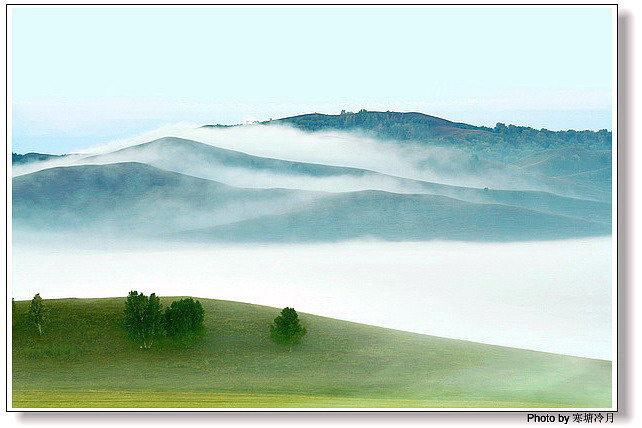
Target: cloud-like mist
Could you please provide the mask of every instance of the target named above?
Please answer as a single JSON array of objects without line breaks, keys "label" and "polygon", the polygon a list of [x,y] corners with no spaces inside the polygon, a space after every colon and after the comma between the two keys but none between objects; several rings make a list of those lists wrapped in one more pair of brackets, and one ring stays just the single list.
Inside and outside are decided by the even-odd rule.
[{"label": "cloud-like mist", "polygon": [[74,243],[66,247],[19,246],[13,250],[13,297],[26,300],[39,291],[45,298],[125,296],[131,289],[165,295],[185,295],[254,303],[278,307],[292,306],[304,312],[420,333],[558,353],[605,359],[611,359],[611,238],[526,243],[490,244],[433,242],[425,243],[348,242],[344,244],[224,246],[165,245],[151,248],[142,246],[97,249],[87,243]]},{"label": "cloud-like mist", "polygon": [[[66,195],[50,203],[77,203],[79,208],[65,211],[97,220],[85,222],[87,236],[65,234],[54,225],[55,236],[14,227],[12,291],[17,299],[25,299],[40,291],[45,298],[122,296],[132,288],[164,295],[190,295],[284,307],[289,305],[310,313],[432,335],[597,358],[611,358],[611,238],[521,243],[403,242],[358,241],[329,244],[230,245],[212,242],[202,246],[161,241],[129,241],[120,238],[112,248],[102,226],[165,232],[203,228],[239,220],[295,210],[313,201],[340,196],[302,191],[344,192],[371,189],[400,193],[435,193],[487,205],[494,189],[549,189],[551,182],[511,167],[475,163],[474,157],[455,149],[373,139],[357,133],[327,132],[307,133],[289,127],[256,125],[211,129],[182,124],[164,127],[133,138],[91,148],[71,156],[13,167],[14,186],[42,186],[42,193],[22,195],[23,218],[37,225],[55,218],[56,209],[33,214],[30,210],[43,194]],[[608,228],[609,205],[536,194],[535,219],[549,209],[561,219],[595,220]],[[56,166],[117,164],[92,176],[92,166],[86,166],[78,177],[88,186],[83,192],[77,182],[62,173],[66,181],[48,193],[48,180],[20,181],[22,175]],[[468,226],[477,224],[474,208],[455,201],[435,224],[459,215]],[[514,200],[502,199],[495,203],[523,209],[531,196],[519,191]],[[503,207],[479,221],[504,229]],[[314,229],[321,214],[332,216],[332,203],[322,212],[313,208],[310,218]],[[414,180],[481,188],[452,190]],[[433,205],[410,206],[403,215],[431,210]],[[193,177],[209,179],[236,187],[229,188]],[[116,193],[105,183],[117,177]],[[71,230],[78,233],[79,223],[71,218]],[[294,190],[255,190],[250,188],[286,188]],[[595,219],[598,209],[607,213]],[[166,171],[182,173],[181,179]],[[157,186],[158,181],[175,186]],[[285,161],[309,163],[292,165]],[[350,227],[363,225],[355,220]]]},{"label": "cloud-like mist", "polygon": [[546,177],[536,176],[509,165],[499,165],[479,160],[457,149],[407,142],[382,141],[354,132],[305,132],[286,126],[249,125],[225,128],[204,128],[191,124],[183,124],[168,125],[135,137],[89,148],[66,158],[14,166],[13,175],[21,175],[56,166],[133,161],[143,162],[172,171],[243,187],[278,187],[328,191],[350,191],[370,189],[404,193],[424,192],[414,185],[380,177],[357,178],[345,176],[335,177],[321,177],[289,176],[279,172],[233,167],[226,165],[202,165],[199,157],[189,153],[169,157],[150,148],[134,156],[130,153],[93,158],[93,156],[107,154],[165,137],[177,137],[261,157],[334,166],[358,168],[402,178],[469,187],[514,190],[542,190],[576,197],[576,189],[564,182]]}]

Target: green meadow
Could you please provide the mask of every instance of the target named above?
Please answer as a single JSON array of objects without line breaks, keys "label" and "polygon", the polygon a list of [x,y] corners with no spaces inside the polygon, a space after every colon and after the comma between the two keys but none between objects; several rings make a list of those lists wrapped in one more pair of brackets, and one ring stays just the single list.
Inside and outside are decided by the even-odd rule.
[{"label": "green meadow", "polygon": [[[271,342],[268,327],[281,309],[219,300],[199,299],[205,310],[205,333],[199,341],[189,346],[181,346],[168,339],[162,339],[147,351],[128,339],[122,325],[124,298],[45,300],[50,316],[41,336],[27,316],[29,301],[16,302],[12,344],[12,403],[14,408],[451,408],[611,408],[611,362],[503,347],[404,332],[300,313],[300,320],[309,332],[293,350]],[[178,297],[163,297],[162,302],[165,308]]]}]

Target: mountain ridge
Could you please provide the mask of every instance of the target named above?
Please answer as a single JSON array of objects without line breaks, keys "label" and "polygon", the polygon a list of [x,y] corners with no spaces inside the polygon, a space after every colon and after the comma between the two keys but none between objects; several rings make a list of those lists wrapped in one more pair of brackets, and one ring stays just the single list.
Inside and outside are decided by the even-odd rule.
[{"label": "mountain ridge", "polygon": [[244,189],[159,169],[145,164],[131,162],[127,163],[53,168],[14,178],[13,189],[13,223],[39,228],[78,229],[82,227],[101,227],[123,233],[178,234],[195,229],[217,228],[231,231],[226,239],[241,241],[263,236],[270,240],[341,240],[369,236],[390,240],[419,240],[441,238],[445,239],[472,240],[488,237],[492,240],[547,238],[602,235],[610,233],[608,225],[581,219],[543,213],[506,205],[471,203],[443,196],[424,194],[401,194],[371,190],[339,193],[309,192],[286,189]]},{"label": "mountain ridge", "polygon": [[[222,166],[272,173],[282,176],[286,175],[319,178],[335,177],[372,178],[389,180],[390,186],[405,186],[412,190],[404,193],[432,193],[465,200],[471,202],[506,202],[519,192],[532,195],[539,194],[541,198],[589,200],[603,202],[611,200],[599,192],[586,187],[561,182],[557,183],[554,178],[545,178],[552,186],[557,184],[565,186],[565,193],[540,190],[509,190],[487,189],[483,194],[481,188],[452,185],[396,176],[363,168],[286,160],[275,158],[252,155],[239,151],[227,149],[179,137],[164,137],[104,154],[88,156],[83,160],[113,162],[138,156],[137,161],[147,163],[163,169],[179,173],[221,182],[226,181],[218,177],[206,176],[201,172],[206,171],[210,174]],[[182,159],[180,168],[175,167],[174,158]],[[151,149],[153,154],[145,154],[145,149]],[[269,187],[282,187],[277,184]],[[241,185],[236,187],[255,187]],[[317,189],[306,189],[316,191]]]}]

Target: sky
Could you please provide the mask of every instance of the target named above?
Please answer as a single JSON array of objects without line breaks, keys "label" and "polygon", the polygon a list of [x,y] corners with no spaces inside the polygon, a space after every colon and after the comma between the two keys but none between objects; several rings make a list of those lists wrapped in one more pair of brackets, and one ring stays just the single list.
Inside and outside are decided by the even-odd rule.
[{"label": "sky", "polygon": [[500,122],[551,129],[611,129],[612,37],[611,8],[482,8],[401,7],[397,8],[277,8],[188,8],[125,7],[113,8],[15,7],[11,9],[11,58],[12,150],[18,152],[66,153],[140,134],[170,124],[241,123],[313,112],[336,114],[341,110],[375,110],[418,111],[452,120],[490,126]]}]

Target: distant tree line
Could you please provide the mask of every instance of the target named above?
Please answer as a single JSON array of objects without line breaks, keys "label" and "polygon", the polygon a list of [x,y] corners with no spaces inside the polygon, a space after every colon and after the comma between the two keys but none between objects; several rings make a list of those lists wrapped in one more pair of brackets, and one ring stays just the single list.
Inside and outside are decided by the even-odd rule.
[{"label": "distant tree line", "polygon": [[23,164],[36,161],[44,161],[64,156],[65,155],[54,155],[50,154],[36,153],[32,152],[24,154],[19,154],[12,151],[12,164]]},{"label": "distant tree line", "polygon": [[454,147],[490,159],[506,161],[516,160],[525,155],[539,150],[563,148],[572,145],[586,149],[603,150],[610,150],[612,143],[612,133],[605,129],[598,131],[585,130],[579,131],[574,130],[556,131],[498,123],[495,127],[477,126],[449,121],[419,113],[403,112],[379,112],[362,110],[356,113],[343,110],[340,115],[307,114],[262,123],[269,125],[287,124],[306,131],[345,130],[357,130],[377,138],[401,141],[410,141],[444,147]]}]

